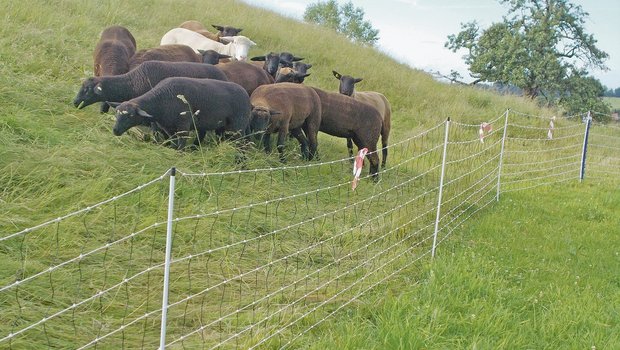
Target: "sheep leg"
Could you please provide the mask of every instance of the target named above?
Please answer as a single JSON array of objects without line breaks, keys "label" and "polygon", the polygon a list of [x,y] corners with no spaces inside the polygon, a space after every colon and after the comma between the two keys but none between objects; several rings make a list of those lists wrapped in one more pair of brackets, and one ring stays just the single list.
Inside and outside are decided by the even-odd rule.
[{"label": "sheep leg", "polygon": [[280,160],[283,164],[286,160],[284,156],[284,151],[286,139],[286,137],[288,133],[288,127],[281,127],[278,134],[277,147],[280,156]]},{"label": "sheep leg", "polygon": [[262,138],[261,138],[264,149],[266,153],[270,153],[271,151],[271,134],[267,132],[265,132],[262,136]]},{"label": "sheep leg", "polygon": [[100,113],[102,113],[103,114],[108,112],[110,107],[108,103],[106,102],[102,102],[100,106]]},{"label": "sheep leg", "polygon": [[195,137],[194,144],[195,146],[200,147],[201,143],[204,139],[206,135],[207,130],[205,129],[201,129],[197,131],[196,139]]},{"label": "sheep leg", "polygon": [[318,143],[317,139],[318,133],[318,127],[308,124],[310,123],[305,123],[303,127],[303,129],[306,135],[308,141],[309,147],[309,151],[308,160],[312,160],[317,154],[317,147]]},{"label": "sheep leg", "polygon": [[381,168],[384,169],[385,167],[388,154],[388,148],[387,150],[388,142],[388,138],[387,136],[383,136],[382,139],[382,157]]},{"label": "sheep leg", "polygon": [[378,176],[379,166],[379,157],[376,151],[376,150],[371,151],[369,148],[369,154],[366,155],[367,159],[369,160],[370,166],[369,174],[372,176],[374,182],[378,182],[379,178]]},{"label": "sheep leg", "polygon": [[351,158],[351,163],[355,162],[354,161],[353,156],[353,143],[351,138],[347,138],[347,145],[349,157]]},{"label": "sheep leg", "polygon": [[302,155],[302,158],[306,160],[310,160],[311,158],[308,151],[308,140],[304,135],[301,129],[302,128],[295,128],[290,131],[291,135],[293,136],[299,141]]}]

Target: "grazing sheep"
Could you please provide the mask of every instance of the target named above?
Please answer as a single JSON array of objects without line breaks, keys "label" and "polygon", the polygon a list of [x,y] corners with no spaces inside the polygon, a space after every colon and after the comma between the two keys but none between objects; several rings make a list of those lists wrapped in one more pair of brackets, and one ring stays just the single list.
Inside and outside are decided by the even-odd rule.
[{"label": "grazing sheep", "polygon": [[[103,30],[100,36],[100,39],[96,46],[93,54],[94,68],[93,72],[95,76],[106,76],[122,74],[128,72],[130,68],[130,59],[134,54],[136,50],[136,40],[127,28],[120,26],[112,26]],[[101,113],[107,112],[109,107],[107,104],[101,104]]]},{"label": "grazing sheep", "polygon": [[185,140],[190,131],[196,131],[197,135],[194,144],[199,145],[208,130],[213,130],[221,134],[228,130],[244,136],[249,125],[251,108],[248,94],[239,85],[234,83],[210,79],[202,79],[179,77],[172,77],[163,80],[147,93],[122,103],[111,103],[116,109],[116,122],[113,128],[114,135],[120,136],[131,127],[148,124],[154,124],[170,138],[178,137],[177,149],[183,149],[185,145]]},{"label": "grazing sheep", "polygon": [[370,173],[376,182],[378,180],[379,158],[376,151],[377,144],[382,127],[382,120],[380,114],[374,107],[341,94],[333,92],[327,92],[317,88],[312,87],[317,93],[320,99],[322,114],[320,127],[320,131],[336,137],[349,138],[357,145],[359,149],[367,148],[369,152],[366,156],[370,163]]},{"label": "grazing sheep", "polygon": [[[373,91],[355,92],[354,89],[355,84],[363,80],[360,78],[355,78],[345,75],[344,76],[335,71],[332,71],[334,76],[340,81],[339,90],[340,93],[352,97],[357,100],[370,104],[379,111],[383,121],[381,133],[382,147],[382,161],[381,166],[385,167],[388,154],[388,149],[387,149],[390,130],[391,128],[391,107],[389,102],[383,94]],[[347,144],[349,151],[349,156],[353,155],[351,139],[347,139]]]},{"label": "grazing sheep", "polygon": [[125,74],[116,76],[94,77],[89,78],[84,81],[73,102],[76,107],[80,109],[94,103],[107,101],[112,102],[121,102],[129,100],[145,93],[165,78],[178,76],[179,77],[208,78],[226,81],[229,80],[224,73],[218,68],[214,66],[201,63],[183,62],[147,61]]},{"label": "grazing sheep", "polygon": [[279,69],[276,75],[275,82],[276,83],[288,82],[293,83],[301,84],[304,80],[311,73],[301,73],[297,71],[293,68],[288,67],[284,67]]},{"label": "grazing sheep", "polygon": [[225,74],[229,81],[234,82],[242,86],[248,93],[251,96],[254,90],[261,85],[272,84],[274,80],[266,71],[252,64],[245,62],[234,61],[234,62],[227,63],[216,65]]},{"label": "grazing sheep", "polygon": [[[284,161],[283,151],[286,137],[289,132],[300,142],[301,152],[304,159],[312,160],[316,154],[317,146],[317,136],[321,122],[321,104],[318,94],[311,88],[303,85],[290,83],[261,85],[251,94],[252,113],[251,130],[255,132],[260,130],[264,132],[262,138],[265,151],[271,152],[270,134],[278,131],[277,147],[282,161]],[[306,136],[301,132],[302,128]]]},{"label": "grazing sheep", "polygon": [[225,44],[207,38],[196,32],[183,28],[173,28],[164,35],[161,40],[160,45],[175,44],[184,44],[193,48],[198,54],[200,50],[214,50],[222,54],[229,55],[240,61],[246,61],[250,47],[257,45],[252,41],[244,36],[221,37],[222,42],[228,42]]},{"label": "grazing sheep", "polygon": [[195,62],[199,63],[203,62],[203,56],[200,54],[196,54],[192,48],[186,45],[180,44],[172,44],[168,45],[164,45],[154,48],[140,50],[136,52],[130,61],[130,69],[134,68],[146,61],[158,61],[181,62]]}]

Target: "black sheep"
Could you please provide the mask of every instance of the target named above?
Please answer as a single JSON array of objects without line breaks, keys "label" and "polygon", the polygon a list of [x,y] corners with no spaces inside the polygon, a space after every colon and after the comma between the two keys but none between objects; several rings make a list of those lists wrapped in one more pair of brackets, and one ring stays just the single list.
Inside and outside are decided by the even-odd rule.
[{"label": "black sheep", "polygon": [[97,102],[121,102],[130,100],[147,92],[164,79],[170,77],[210,78],[224,81],[228,81],[226,75],[218,68],[214,66],[200,63],[184,62],[146,61],[127,73],[115,76],[93,77],[86,79],[83,83],[73,102],[77,108],[82,108]]},{"label": "black sheep", "polygon": [[195,130],[197,134],[195,144],[199,144],[208,130],[213,130],[220,134],[229,131],[245,135],[249,126],[251,109],[249,97],[245,90],[237,84],[233,83],[210,79],[202,79],[179,77],[166,78],[145,94],[122,103],[110,103],[116,110],[116,122],[113,128],[114,135],[120,136],[132,126],[154,124],[169,137],[178,136],[179,140],[176,148],[181,149],[185,146],[185,138],[190,131]]}]

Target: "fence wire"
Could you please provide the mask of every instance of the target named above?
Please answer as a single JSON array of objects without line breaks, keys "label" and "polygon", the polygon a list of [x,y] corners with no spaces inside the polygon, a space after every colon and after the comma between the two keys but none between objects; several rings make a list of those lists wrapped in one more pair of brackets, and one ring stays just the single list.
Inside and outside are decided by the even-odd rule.
[{"label": "fence wire", "polygon": [[[387,167],[381,170],[378,184],[364,173],[356,191],[351,189],[351,158],[289,166],[213,173],[178,171],[172,226],[173,238],[165,344],[173,348],[294,348],[302,345],[303,338],[335,313],[353,304],[362,296],[432,254],[434,237],[440,245],[468,220],[495,201],[503,193],[572,181],[580,178],[616,181],[620,178],[620,129],[593,124],[583,165],[585,127],[583,114],[568,118],[539,117],[511,111],[480,124],[444,123],[390,145]],[[29,348],[156,348],[159,344],[168,190],[167,173],[126,193],[32,227],[0,237],[0,257],[4,266],[0,273],[0,347],[12,349]],[[445,169],[443,187],[439,188],[442,165]]]}]

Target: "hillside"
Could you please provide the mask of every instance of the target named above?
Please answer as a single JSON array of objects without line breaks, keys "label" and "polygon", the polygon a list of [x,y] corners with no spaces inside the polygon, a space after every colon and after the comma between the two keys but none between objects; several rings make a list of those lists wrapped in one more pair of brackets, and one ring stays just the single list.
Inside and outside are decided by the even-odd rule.
[{"label": "hillside", "polygon": [[[402,139],[449,117],[466,122],[475,122],[499,115],[509,107],[528,113],[536,110],[535,106],[514,97],[498,96],[491,93],[437,83],[428,75],[402,65],[374,50],[353,45],[330,31],[293,21],[264,10],[251,8],[238,1],[206,2],[186,1],[187,6],[179,6],[177,1],[154,2],[147,11],[141,1],[118,1],[100,3],[63,1],[61,6],[55,3],[30,1],[2,3],[1,9],[7,18],[1,30],[0,75],[2,89],[0,103],[4,106],[0,137],[3,196],[1,215],[4,222],[13,223],[15,228],[34,223],[48,215],[48,208],[69,210],[75,208],[67,199],[78,200],[85,204],[101,198],[101,193],[115,193],[129,188],[143,180],[159,175],[172,166],[194,170],[229,169],[235,165],[220,160],[210,152],[189,152],[181,153],[126,137],[113,137],[110,118],[99,115],[95,107],[77,110],[71,104],[81,80],[92,74],[92,52],[102,28],[116,24],[126,26],[136,37],[139,49],[157,46],[162,34],[187,19],[194,18],[206,22],[227,23],[244,27],[244,34],[259,44],[251,50],[251,55],[260,55],[270,51],[289,51],[305,57],[305,61],[314,65],[306,84],[332,90],[337,89],[337,82],[331,74],[331,69],[365,78],[359,89],[380,91],[388,97],[393,107],[393,142]],[[339,158],[345,150],[342,143],[322,135],[319,151],[325,159]]]},{"label": "hillside", "polygon": [[[278,347],[298,330],[287,322],[302,319],[316,307],[327,306],[314,318],[320,320],[355,299],[356,293],[400,271],[398,266],[384,265],[390,262],[416,262],[428,255],[435,215],[445,120],[449,118],[456,122],[449,136],[454,143],[449,183],[453,185],[445,194],[444,227],[451,234],[462,222],[495,202],[497,150],[501,147],[501,117],[508,108],[521,112],[526,134],[538,137],[531,125],[546,132],[548,121],[530,116],[551,114],[526,100],[467,87],[438,83],[429,75],[399,63],[370,48],[357,46],[328,30],[298,22],[232,0],[212,1],[121,1],[89,2],[70,0],[56,2],[26,0],[0,2],[4,20],[0,30],[0,222],[0,304],[5,312],[0,317],[0,348],[10,339],[12,349],[36,345],[63,348],[99,343],[104,348],[157,347],[165,246],[169,169],[175,166],[181,175],[175,195],[173,264],[169,339],[188,348],[203,347],[238,337],[234,346],[260,345],[265,334],[275,337],[264,345]],[[319,161],[301,161],[295,140],[287,143],[287,164],[259,149],[209,139],[200,150],[179,152],[128,134],[118,137],[112,135],[113,115],[100,115],[95,105],[78,111],[71,103],[82,80],[92,74],[92,52],[101,31],[109,25],[124,25],[134,34],[139,49],[157,46],[164,32],[186,20],[243,27],[243,33],[257,43],[249,56],[289,50],[313,65],[305,84],[333,91],[339,86],[331,71],[365,78],[356,88],[382,92],[392,103],[392,129],[388,167],[377,184],[364,177],[357,191],[350,190],[351,170],[344,139],[319,134]],[[557,133],[576,131],[565,138],[583,138],[581,123],[561,120]],[[485,143],[478,141],[478,127],[482,121],[494,121],[496,126]],[[423,274],[424,263],[413,265],[405,278],[414,281]],[[570,175],[579,175],[575,166]]]}]

